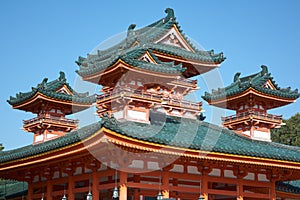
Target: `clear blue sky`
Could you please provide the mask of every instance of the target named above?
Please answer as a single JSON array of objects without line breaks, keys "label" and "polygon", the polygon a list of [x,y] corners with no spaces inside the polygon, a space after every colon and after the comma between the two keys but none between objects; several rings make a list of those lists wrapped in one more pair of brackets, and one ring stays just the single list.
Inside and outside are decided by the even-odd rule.
[{"label": "clear blue sky", "polygon": [[[164,9],[170,7],[174,9],[177,20],[186,34],[207,50],[213,49],[217,52],[224,52],[226,59],[218,70],[226,86],[231,82],[235,73],[239,71],[244,75],[258,72],[262,64],[267,65],[278,84],[282,87],[300,88],[299,68],[300,26],[300,0],[287,0],[265,1],[257,0],[245,1],[239,0],[213,1],[189,0],[179,1],[111,1],[45,0],[41,1],[35,0],[18,1],[14,0],[1,0],[0,5],[0,42],[1,70],[2,74],[0,100],[1,126],[0,141],[7,150],[23,146],[32,143],[33,135],[22,131],[22,120],[35,117],[29,113],[12,109],[6,100],[17,93],[28,91],[42,81],[45,76],[51,80],[56,79],[60,70],[64,71],[71,85],[78,79],[75,72],[78,68],[74,62],[78,56],[84,56],[100,43],[110,37],[125,31],[131,23],[137,24],[137,28],[147,25],[165,16]],[[300,111],[299,100],[298,102],[270,112],[283,115],[285,119]],[[197,100],[203,100],[199,97],[207,89],[203,86],[198,93]],[[206,104],[203,109],[209,110]]]}]

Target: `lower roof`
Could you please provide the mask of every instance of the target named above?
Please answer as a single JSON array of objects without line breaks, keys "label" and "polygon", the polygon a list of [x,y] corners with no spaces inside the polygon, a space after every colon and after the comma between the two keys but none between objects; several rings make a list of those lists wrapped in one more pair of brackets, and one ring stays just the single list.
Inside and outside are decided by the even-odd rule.
[{"label": "lower roof", "polygon": [[119,122],[113,117],[104,116],[101,121],[92,124],[71,132],[61,137],[39,144],[31,145],[8,151],[4,151],[0,153],[0,165],[11,161],[15,161],[24,158],[30,157],[61,148],[64,148],[88,138],[93,135],[99,133],[100,128],[104,128],[112,131],[121,137],[126,137],[131,138],[141,143],[148,142],[146,143],[158,144],[178,148],[188,149],[199,152],[203,151],[228,155],[246,156],[254,158],[263,158],[277,161],[300,162],[300,148],[284,145],[278,143],[253,140],[237,134],[233,131],[202,121],[184,118],[166,116],[161,114],[151,114],[151,124],[147,124],[136,122]]},{"label": "lower roof", "polygon": [[276,185],[276,190],[278,191],[285,192],[289,193],[298,194],[300,195],[300,180],[296,180],[298,181],[291,181],[277,182]]},{"label": "lower roof", "polygon": [[0,199],[10,199],[18,197],[25,196],[27,195],[28,185],[26,182],[20,182],[9,180],[1,180],[0,183]]}]

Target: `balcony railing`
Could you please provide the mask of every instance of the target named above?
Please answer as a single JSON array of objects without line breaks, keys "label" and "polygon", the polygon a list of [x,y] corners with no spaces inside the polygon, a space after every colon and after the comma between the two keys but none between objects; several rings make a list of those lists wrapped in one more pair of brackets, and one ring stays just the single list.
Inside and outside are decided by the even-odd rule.
[{"label": "balcony railing", "polygon": [[157,94],[140,90],[134,90],[121,88],[111,92],[99,95],[98,95],[97,99],[99,103],[105,102],[110,100],[113,99],[122,98],[120,97],[127,98],[132,98],[148,100],[161,103],[163,105],[173,106],[192,109],[201,110],[202,102],[195,102],[183,100],[179,98],[175,98],[169,97],[169,94]]},{"label": "balcony railing", "polygon": [[189,108],[195,110],[193,109],[200,110],[201,110],[202,102],[193,102],[184,100],[168,99],[164,99],[163,103],[161,104],[172,106],[180,107],[185,108]]},{"label": "balcony railing", "polygon": [[43,123],[52,123],[61,124],[69,126],[75,126],[77,125],[79,121],[77,120],[69,119],[62,117],[53,116],[45,114],[43,114],[29,120],[23,120],[24,127],[25,126],[29,126],[34,124]]},{"label": "balcony railing", "polygon": [[111,92],[103,94],[97,96],[97,100],[101,102],[101,101],[105,101],[116,98],[121,97],[135,97],[143,99],[148,99],[157,101],[161,101],[163,96],[164,95],[149,93],[151,92],[146,92],[137,90],[133,90],[121,88],[120,89],[116,89]]},{"label": "balcony railing", "polygon": [[181,78],[177,79],[171,82],[174,83],[180,83],[186,85],[188,84],[193,86],[197,84],[197,80],[193,80]]},{"label": "balcony railing", "polygon": [[275,115],[263,113],[256,111],[249,111],[245,112],[233,115],[226,117],[222,117],[222,119],[223,123],[227,123],[236,121],[244,119],[251,117],[262,120],[270,121],[278,123],[281,123],[282,121],[282,115]]}]

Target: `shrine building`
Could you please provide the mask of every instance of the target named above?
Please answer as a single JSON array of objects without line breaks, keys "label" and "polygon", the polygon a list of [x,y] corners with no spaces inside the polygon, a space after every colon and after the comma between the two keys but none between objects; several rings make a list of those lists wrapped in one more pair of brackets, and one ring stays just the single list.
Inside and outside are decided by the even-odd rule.
[{"label": "shrine building", "polygon": [[[98,94],[78,93],[68,84],[64,73],[60,72],[59,77],[51,82],[46,78],[29,92],[21,92],[10,98],[8,102],[12,108],[34,113],[36,117],[24,121],[24,131],[33,133],[33,144],[0,153],[0,176],[4,183],[1,187],[0,198],[9,199],[50,200],[99,200],[117,199],[124,200],[160,200],[164,199],[185,200],[252,200],[256,199],[283,200],[300,199],[300,148],[271,142],[270,129],[282,127],[282,117],[266,113],[270,109],[286,105],[295,101],[300,95],[297,90],[279,87],[265,65],[259,73],[244,77],[237,73],[232,84],[224,88],[215,89],[210,93],[206,92],[202,98],[211,105],[236,111],[235,115],[223,118],[223,127],[206,122],[201,102],[187,101],[185,96],[199,89],[196,77],[219,67],[225,58],[222,52],[200,50],[192,44],[181,29],[171,8],[167,8],[163,18],[145,27],[136,29],[134,24],[130,25],[125,39],[110,48],[80,57],[76,62],[79,68],[76,72],[85,81],[101,86],[101,90]],[[96,106],[99,120],[83,127],[78,127],[78,120],[65,117],[80,111]],[[19,188],[18,192],[11,188]]]}]

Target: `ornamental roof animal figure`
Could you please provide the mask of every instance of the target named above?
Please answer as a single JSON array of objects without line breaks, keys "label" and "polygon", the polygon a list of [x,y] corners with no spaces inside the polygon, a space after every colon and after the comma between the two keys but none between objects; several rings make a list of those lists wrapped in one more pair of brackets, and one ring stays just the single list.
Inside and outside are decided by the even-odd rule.
[{"label": "ornamental roof animal figure", "polygon": [[36,86],[39,88],[45,89],[45,88],[47,85],[48,78],[44,78],[42,82]]},{"label": "ornamental roof animal figure", "polygon": [[170,19],[174,19],[175,18],[174,11],[174,10],[170,8],[166,8],[165,13],[167,13],[166,19],[169,20]]},{"label": "ornamental roof animal figure", "polygon": [[134,30],[136,26],[136,24],[132,24],[128,27],[127,32],[127,36],[133,35]]},{"label": "ornamental roof animal figure", "polygon": [[242,73],[238,72],[234,75],[234,82],[238,81],[239,77],[241,74]]},{"label": "ornamental roof animal figure", "polygon": [[60,71],[59,74],[60,74],[59,79],[61,81],[66,81],[65,74],[64,72]]},{"label": "ornamental roof animal figure", "polygon": [[261,70],[261,75],[263,75],[267,73],[268,73],[268,67],[264,65],[261,65],[262,71]]}]

